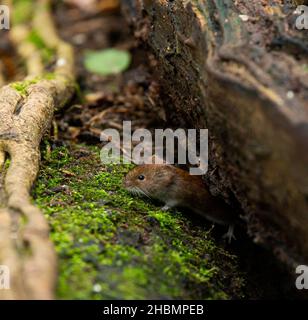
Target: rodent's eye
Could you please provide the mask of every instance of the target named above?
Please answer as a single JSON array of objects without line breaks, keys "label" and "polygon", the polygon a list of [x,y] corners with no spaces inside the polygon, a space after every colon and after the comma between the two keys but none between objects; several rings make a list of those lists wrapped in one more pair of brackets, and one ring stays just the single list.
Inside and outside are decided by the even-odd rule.
[{"label": "rodent's eye", "polygon": [[145,178],[145,176],[143,175],[139,175],[138,178],[140,180],[144,180]]}]

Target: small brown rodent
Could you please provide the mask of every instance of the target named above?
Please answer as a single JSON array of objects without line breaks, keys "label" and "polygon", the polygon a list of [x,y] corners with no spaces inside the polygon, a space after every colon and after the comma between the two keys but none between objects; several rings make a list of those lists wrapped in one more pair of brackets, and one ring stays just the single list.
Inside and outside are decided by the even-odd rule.
[{"label": "small brown rodent", "polygon": [[233,231],[237,218],[232,209],[216,198],[211,195],[206,188],[201,177],[192,175],[185,171],[172,165],[162,164],[150,164],[138,166],[130,171],[124,179],[124,187],[133,194],[144,196],[164,202],[165,206],[161,209],[166,210],[175,207],[184,207],[202,216],[215,223],[230,226],[226,236],[230,242],[233,236]]}]

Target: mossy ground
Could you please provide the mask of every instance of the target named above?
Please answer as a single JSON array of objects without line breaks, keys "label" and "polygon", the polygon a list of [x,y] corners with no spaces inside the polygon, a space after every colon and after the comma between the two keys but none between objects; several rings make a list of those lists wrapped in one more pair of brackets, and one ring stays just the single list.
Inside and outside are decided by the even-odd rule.
[{"label": "mossy ground", "polygon": [[238,273],[236,258],[221,248],[215,245],[209,228],[197,226],[184,215],[177,212],[162,212],[158,206],[133,197],[122,188],[122,179],[131,167],[130,165],[102,165],[99,156],[99,148],[77,145],[68,147],[57,147],[48,153],[43,151],[43,162],[37,183],[33,193],[36,204],[41,207],[51,225],[51,237],[55,245],[59,260],[59,277],[56,296],[61,299],[181,299],[225,299],[242,297],[244,282],[242,275]]}]

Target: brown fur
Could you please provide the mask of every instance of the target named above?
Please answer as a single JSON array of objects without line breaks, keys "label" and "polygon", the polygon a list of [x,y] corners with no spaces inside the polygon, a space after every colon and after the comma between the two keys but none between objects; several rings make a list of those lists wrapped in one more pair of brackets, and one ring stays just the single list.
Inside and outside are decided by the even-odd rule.
[{"label": "brown fur", "polygon": [[[174,166],[163,164],[161,165],[153,164],[151,165],[142,165],[138,166],[129,172],[125,178],[124,183],[125,188],[130,191],[137,194],[142,194],[162,202],[169,207],[185,207],[200,215],[201,215],[214,222],[225,225],[230,225],[234,224],[236,217],[232,211],[232,209],[225,205],[222,201],[214,197],[210,194],[205,186],[201,177],[191,175],[187,172]],[[144,180],[138,180],[139,175],[144,175]]]}]

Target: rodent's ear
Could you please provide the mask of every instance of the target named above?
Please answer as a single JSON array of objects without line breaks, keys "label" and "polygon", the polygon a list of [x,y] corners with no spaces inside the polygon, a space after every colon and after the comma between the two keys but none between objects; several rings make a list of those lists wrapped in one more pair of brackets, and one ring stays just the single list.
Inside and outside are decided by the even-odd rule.
[{"label": "rodent's ear", "polygon": [[170,173],[174,173],[174,167],[171,165],[162,165],[162,167],[160,167],[164,170],[157,170],[155,174],[156,174],[156,177],[163,177],[170,174]]},{"label": "rodent's ear", "polygon": [[166,169],[171,172],[172,171],[173,173],[176,168],[175,166],[168,164],[164,166],[166,167]]}]

